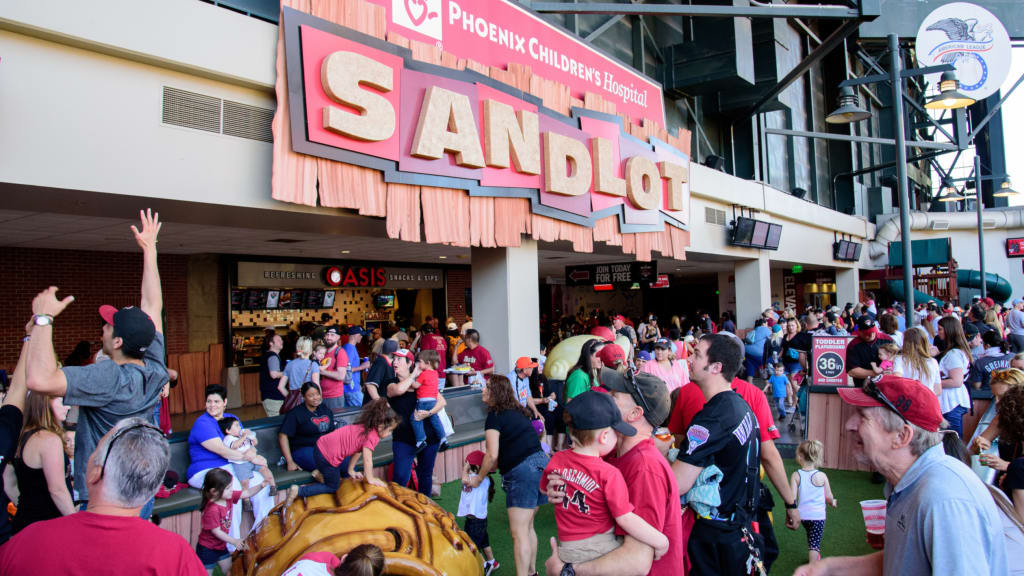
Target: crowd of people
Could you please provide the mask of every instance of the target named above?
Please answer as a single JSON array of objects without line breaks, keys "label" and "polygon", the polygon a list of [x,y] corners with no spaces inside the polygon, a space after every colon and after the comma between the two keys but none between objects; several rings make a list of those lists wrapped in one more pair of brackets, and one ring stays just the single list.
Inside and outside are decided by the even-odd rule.
[{"label": "crowd of people", "polygon": [[[702,311],[691,325],[676,317],[663,329],[653,313],[636,322],[616,314],[584,314],[552,324],[546,343],[578,332],[592,334],[561,382],[543,377],[546,345],[517,359],[507,374],[501,374],[471,323],[461,327],[432,318],[414,332],[384,335],[327,323],[291,338],[268,332],[260,371],[260,386],[265,413],[282,418],[278,438],[286,469],[311,471],[313,483],[289,488],[281,513],[303,499],[337,491],[344,477],[383,487],[371,464],[381,439],[391,438],[394,464],[390,480],[407,487],[415,470],[417,491],[432,496],[434,463],[449,434],[444,386],[476,385],[486,409],[483,449],[465,455],[458,515],[483,557],[482,569],[488,576],[500,567],[490,546],[487,517],[500,475],[517,576],[530,576],[542,556],[548,575],[599,574],[767,574],[779,553],[771,514],[776,494],[787,513],[775,521],[806,532],[808,561],[798,575],[927,573],[1006,574],[1022,556],[1024,488],[1024,301],[1007,310],[981,299],[965,310],[924,302],[909,319],[898,305],[879,311],[871,299],[844,309],[767,310],[742,334],[728,312],[715,321]],[[255,433],[227,409],[227,391],[216,384],[205,389],[205,409],[189,430],[187,483],[201,492],[201,529],[195,546],[147,521],[170,464],[170,446],[156,422],[173,375],[164,362],[163,307],[157,263],[158,215],[145,211],[132,233],[144,256],[140,306],[100,307],[104,360],[81,366],[58,366],[53,349],[53,327],[73,299],[50,286],[34,299],[18,363],[0,411],[0,461],[6,490],[17,505],[12,525],[0,514],[0,574],[97,573],[201,574],[230,568],[232,553],[248,546],[241,531],[242,499],[250,500],[255,527],[272,509],[277,481]],[[852,335],[846,360],[853,386],[837,391],[854,412],[844,426],[858,456],[887,481],[884,550],[859,558],[821,557],[827,507],[839,504],[822,463],[823,443],[811,438],[797,446],[798,469],[788,476],[775,441],[781,436],[776,422],[799,410],[814,335]],[[324,551],[302,556],[284,574],[381,574],[385,552],[368,542],[340,558]],[[991,390],[998,416],[967,447],[962,442],[964,414],[971,408],[971,389]],[[558,536],[542,549],[535,528],[537,510],[553,503]],[[973,451],[997,476],[988,487],[965,463]],[[347,407],[362,407],[354,423],[338,427],[333,413]],[[77,428],[69,436],[63,424],[70,407],[78,407]]]}]

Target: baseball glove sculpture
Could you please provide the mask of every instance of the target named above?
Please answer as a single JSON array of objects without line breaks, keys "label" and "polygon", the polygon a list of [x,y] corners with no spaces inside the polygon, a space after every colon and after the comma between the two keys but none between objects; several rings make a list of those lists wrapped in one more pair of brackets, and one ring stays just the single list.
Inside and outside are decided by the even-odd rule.
[{"label": "baseball glove sculpture", "polygon": [[359,481],[344,479],[336,493],[297,499],[288,510],[279,504],[247,539],[248,549],[236,555],[231,571],[233,576],[277,576],[308,552],[329,551],[340,557],[359,544],[375,544],[383,550],[386,560],[384,573],[393,576],[483,576],[482,558],[467,534],[459,529],[453,516],[425,496],[392,483],[385,489]]}]

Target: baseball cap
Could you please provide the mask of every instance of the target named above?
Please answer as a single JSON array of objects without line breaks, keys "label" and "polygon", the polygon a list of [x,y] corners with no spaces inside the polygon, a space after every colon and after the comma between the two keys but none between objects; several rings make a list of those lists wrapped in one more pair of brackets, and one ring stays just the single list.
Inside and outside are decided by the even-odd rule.
[{"label": "baseball cap", "polygon": [[325,335],[330,334],[339,335],[343,332],[342,331],[340,327],[335,325],[336,326],[331,326],[326,328],[324,332]]},{"label": "baseball cap", "polygon": [[661,425],[668,417],[671,411],[671,400],[665,382],[653,375],[642,373],[626,376],[614,370],[603,368],[600,374],[600,379],[602,387],[610,391],[630,394],[638,406],[644,408],[645,418],[655,428]]},{"label": "baseball cap", "polygon": [[537,367],[539,365],[537,363],[532,361],[531,358],[523,356],[525,357],[520,357],[516,360],[515,367],[518,370]]},{"label": "baseball cap", "polygon": [[452,331],[456,330],[459,328],[458,327],[454,322],[447,324],[447,330]]},{"label": "baseball cap", "polygon": [[650,352],[645,350],[641,351],[637,353],[637,358],[645,361],[649,361],[653,358]]},{"label": "baseball cap", "polygon": [[773,333],[777,333],[782,331],[782,325],[777,323],[772,326],[772,331]]},{"label": "baseball cap", "polygon": [[990,297],[987,297],[983,299],[983,300],[986,305],[987,306],[991,308],[995,305],[995,303],[994,299]]},{"label": "baseball cap", "polygon": [[146,351],[154,339],[156,333],[154,323],[146,313],[136,306],[130,306],[119,309],[109,305],[104,305],[99,308],[99,313],[105,322],[113,327],[113,337],[122,338],[122,351],[132,355],[138,355]]},{"label": "baseball cap", "polygon": [[838,388],[839,396],[850,405],[861,407],[886,407],[901,415],[905,420],[925,430],[934,432],[938,431],[943,419],[938,400],[935,394],[916,380],[893,376],[884,376],[876,381],[869,381],[864,388]]},{"label": "baseball cap", "polygon": [[672,349],[672,346],[669,340],[664,338],[660,338],[654,344],[654,348]]},{"label": "baseball cap", "polygon": [[475,450],[468,453],[465,458],[466,463],[477,467],[481,466],[484,458],[484,452],[479,450]]},{"label": "baseball cap", "polygon": [[[388,354],[397,354],[399,350],[399,346],[397,340],[389,339],[384,341],[381,350],[381,354],[387,355]],[[412,352],[409,352],[410,357]]]},{"label": "baseball cap", "polygon": [[1016,299],[1012,301],[1012,305],[1015,306],[1024,303],[1024,300],[1020,299]]},{"label": "baseball cap", "polygon": [[393,355],[397,357],[402,357],[412,361],[415,357],[411,350],[406,349],[398,349],[393,352]]},{"label": "baseball cap", "polygon": [[978,326],[972,323],[967,323],[964,327],[964,331],[967,338],[970,339],[977,335],[981,333],[981,332]]},{"label": "baseball cap", "polygon": [[612,343],[613,344],[607,344],[598,351],[597,356],[605,366],[614,367],[618,363],[625,361],[625,354],[622,348],[616,344]]},{"label": "baseball cap", "polygon": [[626,436],[634,436],[637,432],[635,428],[622,420],[621,415],[615,402],[611,396],[592,389],[574,397],[565,408],[571,419],[569,425],[578,430],[594,430],[608,427]]},{"label": "baseball cap", "polygon": [[857,334],[862,337],[867,337],[877,332],[877,325],[874,319],[864,313],[857,321]]},{"label": "baseball cap", "polygon": [[613,321],[621,321],[625,323],[626,322],[626,318],[624,316],[620,315],[617,315],[612,318]]},{"label": "baseball cap", "polygon": [[605,326],[596,326],[590,330],[590,334],[598,337],[604,341],[613,341],[615,337],[611,329]]},{"label": "baseball cap", "polygon": [[348,335],[365,335],[365,331],[360,327],[355,325],[349,327],[348,331]]}]

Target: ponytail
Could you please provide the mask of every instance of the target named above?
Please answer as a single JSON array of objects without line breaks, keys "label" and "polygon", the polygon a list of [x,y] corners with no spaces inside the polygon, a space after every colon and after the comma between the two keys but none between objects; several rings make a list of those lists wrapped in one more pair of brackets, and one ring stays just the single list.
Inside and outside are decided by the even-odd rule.
[{"label": "ponytail", "polygon": [[380,547],[370,544],[362,544],[354,548],[346,555],[344,561],[334,569],[334,576],[380,576],[385,566],[385,557]]}]

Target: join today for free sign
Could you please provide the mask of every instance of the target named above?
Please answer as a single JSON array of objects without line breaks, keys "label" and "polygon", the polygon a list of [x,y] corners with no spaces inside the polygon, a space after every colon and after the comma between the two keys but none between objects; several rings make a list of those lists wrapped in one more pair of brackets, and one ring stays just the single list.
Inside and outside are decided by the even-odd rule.
[{"label": "join today for free sign", "polygon": [[[471,195],[530,198],[532,212],[591,227],[604,217],[618,214],[621,232],[662,231],[665,222],[682,228],[687,224],[689,204],[689,156],[654,138],[647,143],[626,133],[620,117],[576,108],[570,118],[544,107],[540,99],[472,71],[455,70],[413,60],[408,50],[286,7],[283,20],[293,148],[297,152],[381,170],[388,182],[466,189]],[[522,44],[526,50],[540,37],[548,47],[558,44],[518,8],[507,19],[492,11],[505,2],[488,3],[481,13],[489,19],[474,19],[461,31],[473,30],[478,41],[477,22],[487,22],[486,40],[491,44],[492,22],[497,45],[469,56],[484,63],[503,58]],[[576,79],[595,83],[599,67],[615,63],[597,55],[565,45],[558,54],[573,54]],[[463,17],[469,7],[452,1],[441,3],[449,18]],[[432,20],[418,9],[404,15],[422,23]],[[659,86],[656,101],[661,102]]]}]

